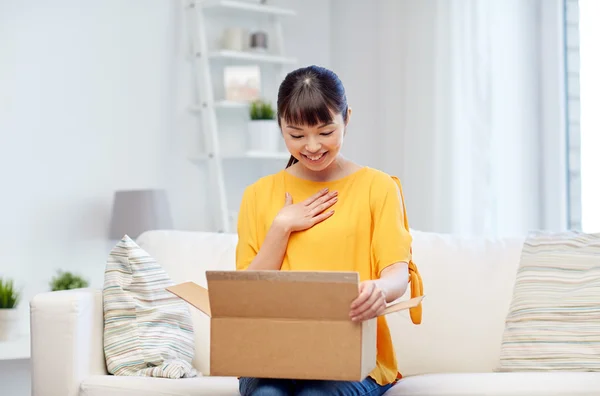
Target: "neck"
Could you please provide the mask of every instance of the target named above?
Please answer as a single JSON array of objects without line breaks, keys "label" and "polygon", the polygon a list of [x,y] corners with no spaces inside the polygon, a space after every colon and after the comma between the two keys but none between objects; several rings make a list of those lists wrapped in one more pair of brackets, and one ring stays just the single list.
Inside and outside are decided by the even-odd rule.
[{"label": "neck", "polygon": [[345,176],[345,165],[348,161],[340,155],[342,154],[338,154],[334,161],[326,168],[320,171],[313,171],[305,167],[300,163],[298,163],[299,167],[298,171],[299,171],[300,176],[309,180],[321,182],[325,182],[338,179],[339,178]]}]

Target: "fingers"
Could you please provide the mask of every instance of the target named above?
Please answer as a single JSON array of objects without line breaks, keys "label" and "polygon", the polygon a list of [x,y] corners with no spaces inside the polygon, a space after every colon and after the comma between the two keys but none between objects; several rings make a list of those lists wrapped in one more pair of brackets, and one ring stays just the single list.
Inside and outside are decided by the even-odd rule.
[{"label": "fingers", "polygon": [[318,199],[325,195],[329,192],[329,189],[328,188],[324,188],[312,196],[306,199],[304,202],[305,205],[310,205]]},{"label": "fingers", "polygon": [[330,210],[330,211],[323,212],[320,214],[312,218],[312,225],[314,225],[321,222],[325,220],[333,215],[335,211],[334,210]]},{"label": "fingers", "polygon": [[370,299],[358,309],[350,312],[351,320],[357,322],[363,321],[375,318],[381,314],[385,308],[385,304],[382,299]]},{"label": "fingers", "polygon": [[287,206],[291,205],[293,202],[292,197],[290,193],[286,192],[285,195],[285,204],[283,205]]},{"label": "fingers", "polygon": [[351,305],[351,310],[354,311],[365,303],[370,297],[372,293],[375,286],[371,281],[367,283],[361,283],[359,287],[359,296],[355,299]]},{"label": "fingers", "polygon": [[364,288],[359,294],[359,297],[355,300],[351,306],[351,310],[350,315],[353,321],[362,321],[374,318],[381,314],[385,308],[386,304],[384,295],[381,289],[377,288],[375,284],[369,281]]},{"label": "fingers", "polygon": [[309,212],[311,216],[314,216],[321,213],[335,204],[338,200],[337,193],[332,193],[325,196],[316,201],[312,204],[312,208]]},{"label": "fingers", "polygon": [[350,316],[352,321],[358,322],[367,320],[375,318],[379,316],[384,310],[386,306],[382,299],[378,299],[373,302],[373,304],[367,307],[361,312],[351,312]]}]

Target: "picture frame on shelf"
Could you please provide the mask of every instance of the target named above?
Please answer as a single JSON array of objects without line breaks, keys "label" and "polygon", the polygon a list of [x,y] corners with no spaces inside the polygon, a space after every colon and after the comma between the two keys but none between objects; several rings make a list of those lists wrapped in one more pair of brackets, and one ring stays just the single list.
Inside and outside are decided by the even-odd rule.
[{"label": "picture frame on shelf", "polygon": [[229,65],[224,67],[224,76],[225,100],[231,102],[240,102],[249,103],[260,99],[261,95],[261,73],[259,65]]}]

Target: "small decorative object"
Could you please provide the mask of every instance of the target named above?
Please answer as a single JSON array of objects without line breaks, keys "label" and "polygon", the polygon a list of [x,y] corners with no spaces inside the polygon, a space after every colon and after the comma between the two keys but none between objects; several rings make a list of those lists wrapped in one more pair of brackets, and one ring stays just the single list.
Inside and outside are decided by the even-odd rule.
[{"label": "small decorative object", "polygon": [[120,240],[124,235],[128,235],[132,238],[136,238],[144,232],[149,230],[172,229],[172,219],[167,194],[165,190],[159,189],[141,189],[139,190],[116,191],[114,197],[112,215],[109,238],[112,240]]},{"label": "small decorative object", "polygon": [[280,133],[279,128],[275,119],[275,111],[270,103],[258,100],[251,103],[250,110],[250,121],[248,126],[249,144],[249,150],[255,152],[278,152],[278,144],[280,137]]},{"label": "small decorative object", "polygon": [[0,341],[5,341],[10,339],[15,335],[18,322],[18,311],[16,309],[20,299],[20,292],[15,289],[13,280],[7,279],[5,280],[0,277]]},{"label": "small decorative object", "polygon": [[266,51],[267,49],[267,34],[264,32],[259,32],[261,31],[257,32],[256,32],[251,35],[250,44],[250,49],[254,51]]},{"label": "small decorative object", "polygon": [[88,281],[81,277],[75,274],[68,272],[58,271],[58,274],[51,279],[50,285],[51,291],[68,290],[88,287],[89,285]]},{"label": "small decorative object", "polygon": [[261,90],[260,89],[260,67],[257,65],[243,66],[226,66],[224,69],[224,74],[225,96],[227,101],[244,102],[251,102],[259,99]]},{"label": "small decorative object", "polygon": [[234,27],[232,28],[226,28],[223,33],[222,38],[222,49],[230,50],[235,51],[244,51],[244,44],[247,36],[245,30],[242,28]]}]

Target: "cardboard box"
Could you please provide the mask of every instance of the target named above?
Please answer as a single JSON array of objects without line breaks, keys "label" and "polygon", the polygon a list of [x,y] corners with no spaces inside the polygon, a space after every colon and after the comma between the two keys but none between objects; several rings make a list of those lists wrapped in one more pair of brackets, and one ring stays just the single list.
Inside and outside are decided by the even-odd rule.
[{"label": "cardboard box", "polygon": [[[376,367],[376,319],[358,323],[352,322],[349,316],[351,302],[358,296],[359,274],[352,272],[239,271],[206,271],[208,290],[192,282],[181,283],[167,289],[210,317],[210,376],[223,376],[329,380],[361,381]],[[389,305],[383,315],[419,305],[422,297]]]}]

